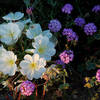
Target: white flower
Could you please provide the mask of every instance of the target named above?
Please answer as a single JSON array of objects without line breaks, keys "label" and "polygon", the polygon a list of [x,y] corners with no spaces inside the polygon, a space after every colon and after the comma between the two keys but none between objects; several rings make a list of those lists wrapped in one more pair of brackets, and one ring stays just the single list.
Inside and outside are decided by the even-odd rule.
[{"label": "white flower", "polygon": [[41,57],[40,59],[38,54],[34,54],[33,56],[27,55],[24,56],[24,60],[20,62],[22,63],[20,63],[21,70],[20,70],[23,75],[26,75],[29,80],[32,80],[33,78],[37,79],[41,77],[42,75],[46,70],[46,68],[44,66],[46,65],[46,61],[42,58]]},{"label": "white flower", "polygon": [[29,28],[26,33],[27,38],[32,39],[43,32],[42,31],[40,24],[31,24]]},{"label": "white flower", "polygon": [[18,28],[22,31],[23,31],[25,24],[23,22],[19,21],[15,23],[20,27]]},{"label": "white flower", "polygon": [[37,36],[41,34],[50,38],[51,36],[52,38],[52,33],[51,35],[50,30],[46,30],[42,32],[42,30],[40,24],[31,24],[29,28],[26,33],[27,38],[32,39],[33,39]]},{"label": "white flower", "polygon": [[1,42],[2,42],[8,45],[11,45],[17,42],[18,39],[21,35],[21,30],[20,30],[18,25],[15,23],[9,23],[7,24],[1,24],[0,27],[0,38]]},{"label": "white flower", "polygon": [[7,75],[13,76],[15,73],[17,69],[17,67],[15,63],[17,59],[17,56],[15,55],[14,54],[12,51],[4,51],[3,53],[2,51],[2,56],[0,56],[0,71],[4,73],[5,74],[9,74]]},{"label": "white flower", "polygon": [[44,36],[48,36],[46,37],[50,38],[52,37],[52,32],[51,34],[50,30],[46,30],[42,32],[43,37]]},{"label": "white flower", "polygon": [[24,26],[28,23],[32,23],[31,19],[27,19],[28,20],[19,21],[15,23],[19,26],[19,27],[22,32],[24,28]]},{"label": "white flower", "polygon": [[2,54],[6,52],[6,49],[2,46],[4,45],[0,46],[0,57],[2,57]]},{"label": "white flower", "polygon": [[24,13],[18,12],[12,13],[12,12],[6,15],[7,16],[1,17],[5,20],[8,20],[12,21],[13,20],[17,20],[21,19],[24,15]]},{"label": "white flower", "polygon": [[34,53],[40,54],[38,55],[43,58],[44,58],[48,61],[49,60],[51,60],[51,56],[53,56],[56,52],[55,47],[54,49],[55,45],[55,44],[52,43],[54,42],[50,42],[48,37],[46,36],[38,35],[40,36],[35,37],[35,42],[32,43],[32,45],[35,49],[34,48]]}]

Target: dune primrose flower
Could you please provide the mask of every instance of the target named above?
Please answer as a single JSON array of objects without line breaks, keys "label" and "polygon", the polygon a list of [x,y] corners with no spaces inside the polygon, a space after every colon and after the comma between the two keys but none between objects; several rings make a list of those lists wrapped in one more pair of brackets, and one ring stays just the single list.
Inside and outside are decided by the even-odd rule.
[{"label": "dune primrose flower", "polygon": [[24,61],[23,59],[20,63],[21,70],[20,70],[23,75],[26,75],[29,80],[32,80],[33,78],[37,79],[41,77],[42,75],[46,70],[46,68],[44,67],[46,64],[46,63],[45,59],[41,58],[40,58],[38,54],[34,54],[33,56],[27,55],[24,56]]},{"label": "dune primrose flower", "polygon": [[12,21],[19,20],[24,17],[24,13],[18,12],[12,13],[12,12],[6,15],[7,16],[1,17],[5,20]]},{"label": "dune primrose flower", "polygon": [[51,60],[51,56],[53,56],[56,52],[55,47],[54,49],[55,45],[53,42],[50,42],[48,37],[46,36],[38,35],[40,36],[35,37],[35,42],[32,43],[32,45],[35,49],[34,50],[34,55],[35,53],[40,54],[38,55],[48,61]]},{"label": "dune primrose flower", "polygon": [[17,42],[18,39],[21,35],[21,30],[20,30],[18,25],[15,23],[9,23],[7,24],[1,24],[0,27],[0,38],[1,42],[2,42],[8,45],[11,45]]},{"label": "dune primrose flower", "polygon": [[98,69],[96,73],[96,78],[99,83],[100,81],[100,69]]},{"label": "dune primrose flower", "polygon": [[98,13],[99,11],[100,13],[100,5],[96,5],[92,8],[92,12]]},{"label": "dune primrose flower", "polygon": [[67,14],[71,14],[72,10],[73,10],[73,6],[72,5],[68,3],[67,5],[66,3],[62,9],[62,12]]},{"label": "dune primrose flower", "polygon": [[20,86],[20,90],[22,95],[29,96],[32,94],[35,88],[35,84],[34,84],[30,81],[27,80],[27,81],[22,82]]},{"label": "dune primrose flower", "polygon": [[60,21],[56,19],[53,19],[53,21],[52,19],[48,25],[49,30],[52,32],[56,32],[60,31],[60,30],[62,27]]},{"label": "dune primrose flower", "polygon": [[89,23],[84,26],[84,31],[86,34],[87,35],[93,35],[97,30],[97,28],[95,24],[93,23]]},{"label": "dune primrose flower", "polygon": [[59,55],[59,56],[62,62],[66,63],[67,64],[71,61],[73,60],[74,56],[73,51],[71,50],[66,50]]},{"label": "dune primrose flower", "polygon": [[78,37],[74,31],[72,29],[68,28],[67,30],[65,27],[62,33],[64,35],[65,35],[68,41],[72,41],[73,40],[78,41]]},{"label": "dune primrose flower", "polygon": [[84,18],[78,17],[74,20],[74,23],[78,26],[83,27],[81,26],[85,25],[85,23],[86,23]]},{"label": "dune primrose flower", "polygon": [[4,74],[8,74],[9,76],[13,76],[15,73],[17,69],[17,65],[15,63],[17,59],[17,56],[11,51],[6,51],[5,49],[1,48],[0,49],[3,49],[1,50],[0,51],[2,51],[2,55],[0,57],[0,71],[4,73]]},{"label": "dune primrose flower", "polygon": [[40,24],[31,24],[29,27],[29,28],[25,34],[26,34],[27,38],[32,39],[33,39],[37,36],[41,34],[50,38],[52,37],[52,32],[51,34],[50,30],[48,30],[42,31]]}]

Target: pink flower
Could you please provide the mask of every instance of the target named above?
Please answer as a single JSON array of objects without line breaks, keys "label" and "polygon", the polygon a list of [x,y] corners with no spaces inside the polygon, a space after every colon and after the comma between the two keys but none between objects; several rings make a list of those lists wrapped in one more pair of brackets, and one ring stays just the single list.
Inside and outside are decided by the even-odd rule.
[{"label": "pink flower", "polygon": [[29,8],[27,8],[26,11],[27,14],[32,15],[32,12],[33,8],[31,7]]},{"label": "pink flower", "polygon": [[100,81],[100,69],[98,69],[96,73],[96,78],[99,83]]},{"label": "pink flower", "polygon": [[23,81],[25,82],[21,83],[20,90],[22,95],[30,96],[33,92],[35,88],[35,86],[32,82],[27,80],[28,81]]},{"label": "pink flower", "polygon": [[67,54],[64,52],[59,55],[61,60],[62,61],[67,64],[69,63],[69,58],[68,54]]},{"label": "pink flower", "polygon": [[73,51],[69,50],[66,50],[62,52],[59,56],[62,62],[66,63],[67,64],[71,61],[72,61],[74,56]]}]

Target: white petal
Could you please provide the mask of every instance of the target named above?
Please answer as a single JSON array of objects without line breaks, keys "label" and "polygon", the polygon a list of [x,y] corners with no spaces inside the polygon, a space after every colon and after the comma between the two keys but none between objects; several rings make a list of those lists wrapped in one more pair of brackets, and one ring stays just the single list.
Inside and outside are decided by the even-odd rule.
[{"label": "white petal", "polygon": [[36,79],[40,78],[46,70],[46,68],[40,68],[39,70],[34,72],[34,76],[32,76]]},{"label": "white petal", "polygon": [[30,71],[28,71],[27,74],[27,78],[30,80],[32,80],[34,76],[34,72]]},{"label": "white petal", "polygon": [[17,69],[16,63],[14,66],[13,65],[8,74],[11,76],[15,75],[15,73]]},{"label": "white petal", "polygon": [[11,12],[12,13],[10,13],[7,15],[3,17],[1,17],[5,20],[17,20],[21,19],[24,15],[24,13],[18,12],[15,13],[15,14]]},{"label": "white petal", "polygon": [[28,67],[30,63],[31,62],[27,61],[24,60],[20,62],[20,67],[23,69],[28,69]]},{"label": "white petal", "polygon": [[15,18],[15,20],[17,20],[21,19],[24,15],[24,13],[19,12],[15,12],[15,16],[14,14]]},{"label": "white petal", "polygon": [[33,58],[33,62],[37,62],[39,59],[39,55],[37,54],[35,54],[31,57]]},{"label": "white petal", "polygon": [[46,30],[42,32],[43,35],[48,37],[49,38],[53,37],[52,36],[52,32],[51,34],[50,30]]},{"label": "white petal", "polygon": [[13,13],[9,13],[9,14],[3,17],[1,17],[5,20],[10,20],[14,19],[14,14]]},{"label": "white petal", "polygon": [[39,62],[39,66],[43,67],[46,66],[46,60],[44,58],[40,58]]},{"label": "white petal", "polygon": [[24,56],[24,59],[30,62],[34,61],[33,60],[31,56],[31,55],[28,54]]}]

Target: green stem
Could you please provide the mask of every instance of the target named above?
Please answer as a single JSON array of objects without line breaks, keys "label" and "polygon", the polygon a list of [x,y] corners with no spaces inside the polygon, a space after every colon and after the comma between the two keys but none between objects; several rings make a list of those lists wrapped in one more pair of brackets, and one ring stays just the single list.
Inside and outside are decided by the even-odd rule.
[{"label": "green stem", "polygon": [[81,16],[83,16],[83,13],[82,15],[81,10],[79,6],[78,0],[76,0],[76,2],[77,8]]},{"label": "green stem", "polygon": [[63,76],[63,80],[64,84],[66,84],[66,80],[65,76]]}]

